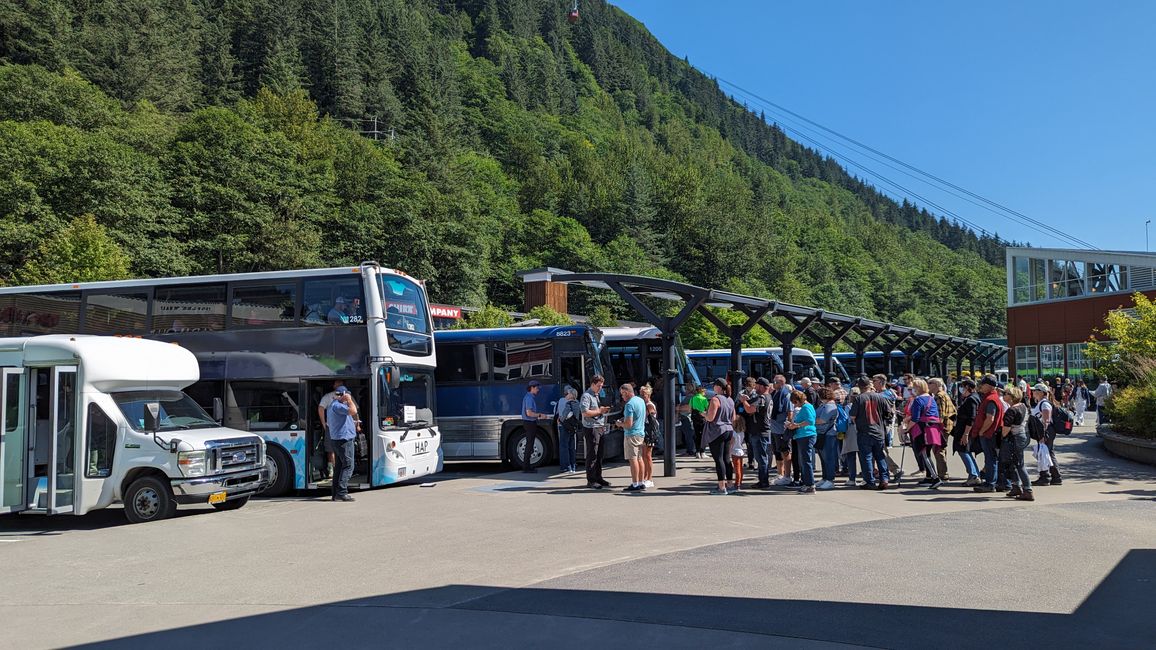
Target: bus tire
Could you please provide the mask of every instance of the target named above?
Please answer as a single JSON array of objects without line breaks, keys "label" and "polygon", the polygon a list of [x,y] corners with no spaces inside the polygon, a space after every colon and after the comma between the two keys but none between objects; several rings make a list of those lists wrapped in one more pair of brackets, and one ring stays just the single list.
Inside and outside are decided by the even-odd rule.
[{"label": "bus tire", "polygon": [[[524,428],[519,428],[510,432],[507,438],[507,461],[510,466],[517,468],[521,468],[522,458],[518,452],[520,446],[524,444],[526,434]],[[536,447],[541,445],[542,451],[541,455],[537,461],[531,461],[534,469],[548,465],[553,460],[552,441],[548,431],[541,428],[536,440]]]},{"label": "bus tire", "polygon": [[266,497],[277,497],[285,495],[293,488],[294,468],[291,458],[278,444],[267,444],[265,466],[271,478],[268,485],[259,495]]},{"label": "bus tire", "polygon": [[212,504],[215,509],[219,511],[227,511],[240,509],[242,507],[247,503],[250,497],[246,496],[241,498],[226,501],[222,503]]},{"label": "bus tire", "polygon": [[160,520],[173,516],[176,510],[176,504],[172,496],[169,485],[155,476],[145,476],[136,480],[129,486],[124,498],[124,508],[126,517],[130,523],[143,523]]}]

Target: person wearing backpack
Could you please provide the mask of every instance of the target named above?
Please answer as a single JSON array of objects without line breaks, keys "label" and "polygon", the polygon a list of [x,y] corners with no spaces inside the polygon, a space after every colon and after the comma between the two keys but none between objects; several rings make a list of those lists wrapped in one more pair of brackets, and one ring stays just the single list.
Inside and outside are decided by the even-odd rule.
[{"label": "person wearing backpack", "polygon": [[1058,468],[1054,448],[1055,441],[1058,431],[1056,425],[1062,422],[1065,426],[1070,424],[1070,420],[1065,413],[1056,417],[1061,411],[1053,408],[1049,398],[1050,391],[1046,385],[1041,382],[1032,388],[1033,397],[1037,403],[1032,410],[1032,415],[1038,417],[1044,428],[1044,435],[1040,442],[1047,445],[1051,462],[1051,466],[1047,475],[1041,474],[1037,480],[1031,483],[1036,486],[1055,486],[1062,485],[1062,477]]},{"label": "person wearing backpack", "polygon": [[559,459],[561,471],[570,474],[576,474],[576,445],[577,437],[581,429],[581,414],[576,389],[566,385],[564,398],[558,403],[555,415],[559,440]]},{"label": "person wearing backpack", "polygon": [[1034,501],[1032,485],[1024,464],[1024,454],[1030,443],[1026,424],[1031,417],[1019,388],[1008,384],[1003,390],[1004,398],[1009,404],[1002,421],[1001,434],[1003,441],[999,448],[1000,460],[1000,474],[1002,482],[1010,488],[1005,495],[1020,501]]}]

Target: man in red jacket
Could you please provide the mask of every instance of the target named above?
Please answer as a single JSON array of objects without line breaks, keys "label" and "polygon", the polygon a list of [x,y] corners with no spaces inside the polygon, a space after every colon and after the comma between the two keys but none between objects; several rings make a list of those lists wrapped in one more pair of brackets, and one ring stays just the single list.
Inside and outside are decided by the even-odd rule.
[{"label": "man in red jacket", "polygon": [[998,468],[996,443],[999,438],[995,435],[1002,425],[1005,407],[998,390],[998,383],[994,375],[988,373],[980,380],[977,390],[981,397],[980,409],[969,433],[960,442],[966,448],[971,439],[978,439],[984,456],[984,466],[981,474],[982,484],[972,489],[977,492],[995,492],[998,481]]}]

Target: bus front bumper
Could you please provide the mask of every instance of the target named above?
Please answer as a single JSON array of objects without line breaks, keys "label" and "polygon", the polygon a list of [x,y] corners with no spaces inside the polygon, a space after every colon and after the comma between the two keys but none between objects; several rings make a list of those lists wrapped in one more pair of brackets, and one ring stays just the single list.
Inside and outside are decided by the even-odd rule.
[{"label": "bus front bumper", "polygon": [[171,484],[175,502],[181,504],[216,503],[248,497],[261,491],[267,486],[268,480],[267,470],[261,467],[250,470],[201,478],[179,479],[172,479]]}]

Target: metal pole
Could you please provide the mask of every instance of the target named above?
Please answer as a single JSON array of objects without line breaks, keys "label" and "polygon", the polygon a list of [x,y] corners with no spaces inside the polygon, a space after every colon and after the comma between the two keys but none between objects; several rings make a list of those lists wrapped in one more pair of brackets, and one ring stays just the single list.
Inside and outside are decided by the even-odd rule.
[{"label": "metal pole", "polygon": [[794,384],[793,355],[793,339],[792,342],[786,342],[782,345],[783,357],[784,374],[789,384]]},{"label": "metal pole", "polygon": [[1151,219],[1148,219],[1145,223],[1145,251],[1148,252],[1149,250],[1149,243],[1148,239],[1149,225],[1151,223]]},{"label": "metal pole", "polygon": [[665,477],[676,477],[675,449],[676,445],[676,397],[677,384],[676,380],[677,366],[674,332],[664,333],[661,338],[662,348],[664,392],[662,410],[665,428],[664,432],[665,440],[663,459]]},{"label": "metal pole", "polygon": [[827,378],[833,374],[833,362],[834,344],[824,345],[824,355],[823,376],[822,380],[825,384]]},{"label": "metal pole", "polygon": [[882,350],[885,362],[885,371],[888,380],[894,377],[892,363],[892,355],[894,351],[894,348],[887,347]]}]

